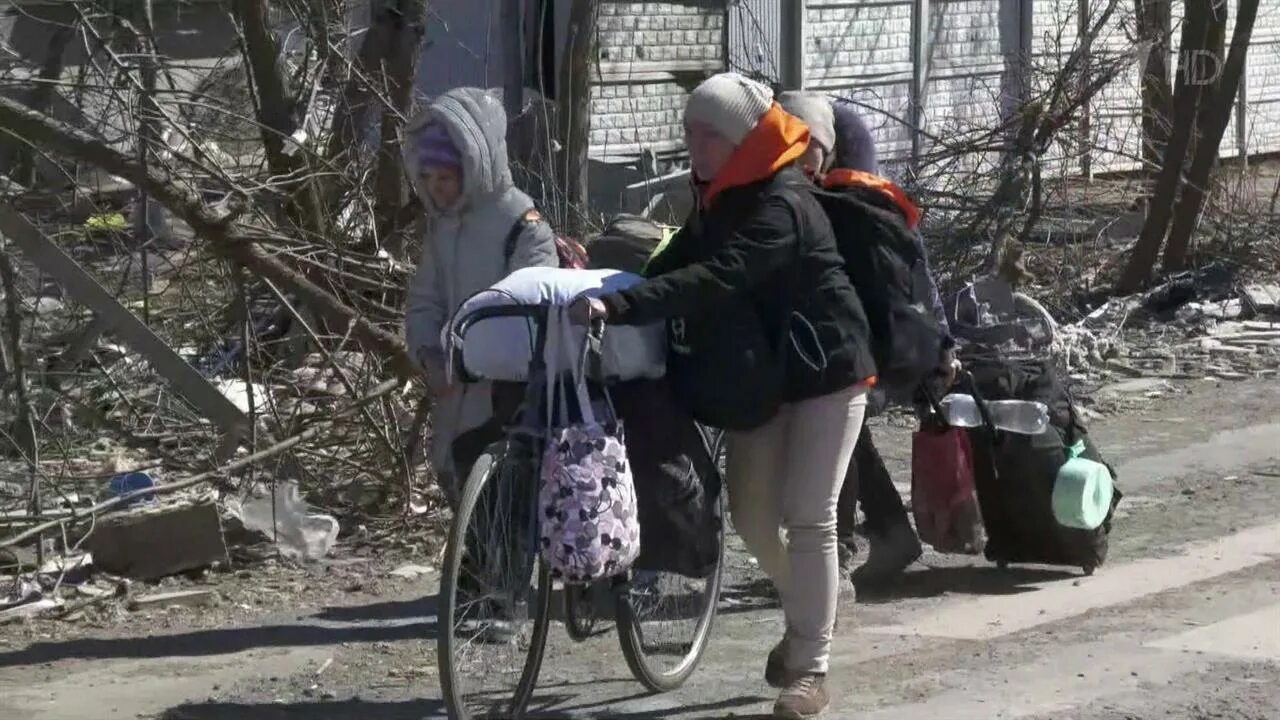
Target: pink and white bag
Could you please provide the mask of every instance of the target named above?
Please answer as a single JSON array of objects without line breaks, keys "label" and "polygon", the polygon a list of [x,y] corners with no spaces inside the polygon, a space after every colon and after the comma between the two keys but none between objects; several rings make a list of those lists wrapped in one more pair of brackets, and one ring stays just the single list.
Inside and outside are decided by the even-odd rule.
[{"label": "pink and white bag", "polygon": [[[542,555],[554,578],[573,583],[588,583],[626,571],[640,554],[640,530],[636,492],[626,452],[622,427],[606,395],[609,416],[602,422],[597,419],[589,397],[586,382],[586,359],[588,347],[584,342],[577,363],[563,361],[575,341],[566,307],[555,307],[549,310],[546,353],[547,379],[546,411],[549,436],[543,461],[539,498],[539,541]],[[568,387],[571,383],[581,414],[581,422],[568,423]],[[569,383],[563,376],[568,371]]]}]

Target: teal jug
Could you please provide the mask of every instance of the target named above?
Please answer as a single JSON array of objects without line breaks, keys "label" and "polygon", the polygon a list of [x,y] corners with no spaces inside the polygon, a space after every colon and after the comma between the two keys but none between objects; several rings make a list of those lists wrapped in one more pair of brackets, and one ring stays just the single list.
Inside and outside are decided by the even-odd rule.
[{"label": "teal jug", "polygon": [[1055,481],[1052,498],[1052,509],[1057,522],[1066,527],[1092,531],[1101,526],[1110,511],[1114,490],[1114,480],[1108,467],[1104,464],[1081,457],[1085,449],[1084,441],[1079,441],[1068,450],[1068,459],[1059,470]]}]

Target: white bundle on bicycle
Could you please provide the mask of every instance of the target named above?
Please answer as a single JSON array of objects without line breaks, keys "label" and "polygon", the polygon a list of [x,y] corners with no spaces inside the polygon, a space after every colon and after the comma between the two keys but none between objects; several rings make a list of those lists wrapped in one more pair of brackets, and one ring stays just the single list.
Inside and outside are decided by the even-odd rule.
[{"label": "white bundle on bicycle", "polygon": [[[568,310],[560,306],[549,313],[547,334],[545,418],[550,432],[543,460],[538,499],[539,541],[542,556],[555,578],[575,583],[589,583],[627,571],[640,553],[640,531],[638,503],[621,425],[605,388],[606,417],[598,420],[589,396],[586,371],[587,341],[575,341],[575,328],[568,319]],[[579,411],[580,421],[569,420],[570,396]],[[577,360],[568,366],[559,364],[570,348],[582,348],[568,356]]]},{"label": "white bundle on bicycle", "polygon": [[[476,310],[496,306],[550,304],[564,307],[582,295],[597,296],[627,288],[643,280],[640,276],[616,270],[592,270],[535,267],[517,270],[495,285],[468,298],[455,313],[453,321],[445,328],[443,342],[450,351],[460,346],[463,369],[472,376],[488,380],[522,382],[527,380],[536,334],[532,320],[519,317],[492,317],[477,321],[465,330],[465,337],[459,337],[456,329]],[[662,378],[666,368],[666,332],[662,322],[641,326],[608,326],[601,341],[601,371],[606,381]],[[585,338],[586,328],[574,327],[571,332],[577,347]],[[563,368],[570,358],[561,358]]]}]

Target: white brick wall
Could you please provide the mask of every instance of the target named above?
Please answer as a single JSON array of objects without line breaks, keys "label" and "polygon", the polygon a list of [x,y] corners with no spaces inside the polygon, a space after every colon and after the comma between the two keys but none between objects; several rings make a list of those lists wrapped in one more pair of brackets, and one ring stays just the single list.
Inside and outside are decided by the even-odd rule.
[{"label": "white brick wall", "polygon": [[600,6],[600,79],[592,89],[592,155],[598,158],[617,158],[637,155],[643,148],[659,153],[679,150],[683,146],[682,111],[688,94],[680,82],[724,70],[724,8],[716,3],[694,4],[654,2],[605,2]]},{"label": "white brick wall", "polygon": [[[806,14],[804,68],[806,87],[856,99],[870,106],[866,116],[873,119],[883,158],[904,157],[910,152],[909,95],[911,76],[911,2],[889,0],[871,3],[809,1]],[[977,133],[1000,125],[999,101],[1007,52],[1016,52],[1018,45],[1016,18],[1018,0],[931,0],[929,25],[933,44],[924,101],[926,134],[955,141],[966,131]],[[1132,170],[1140,166],[1141,144],[1140,66],[1136,65],[1100,94],[1090,108],[1090,130],[1086,138],[1077,127],[1064,130],[1047,163],[1050,172],[1079,172],[1081,152],[1088,151],[1094,173]],[[1255,28],[1247,75],[1249,108],[1247,139],[1249,153],[1280,152],[1280,3],[1264,0]],[[1027,0],[1032,12],[1032,86],[1043,91],[1078,40],[1080,0]],[[1134,22],[1132,3],[1122,1],[1095,47],[1100,56],[1127,51]],[[1239,155],[1234,117],[1222,140],[1223,157]],[[1173,3],[1174,41],[1176,45],[1182,7]],[[973,158],[973,170],[995,160],[991,157]],[[1231,3],[1227,42],[1234,26],[1235,4]],[[1106,0],[1090,0],[1095,18]]]},{"label": "white brick wall", "polygon": [[679,150],[683,144],[682,115],[687,94],[679,84],[669,82],[598,84],[592,88],[592,124],[591,133],[592,153],[598,157],[613,157],[637,154],[643,147],[657,153]]},{"label": "white brick wall", "polygon": [[804,79],[806,88],[852,99],[866,107],[862,115],[875,137],[881,160],[892,164],[893,159],[909,156],[911,145],[911,129],[903,123],[910,118],[911,46],[911,4],[908,0],[883,4],[859,5],[847,2],[810,2],[806,8],[804,48]]},{"label": "white brick wall", "polygon": [[603,2],[600,9],[599,37],[602,72],[608,75],[610,70],[632,72],[652,70],[669,71],[674,67],[705,68],[723,68],[723,8],[655,2],[645,3]]},{"label": "white brick wall", "polygon": [[812,2],[807,6],[804,49],[805,81],[807,87],[817,88],[855,84],[859,81],[889,74],[897,74],[909,79],[911,72],[910,40],[911,36],[911,2],[859,6],[855,4]]},{"label": "white brick wall", "polygon": [[[936,0],[930,4],[931,50],[932,61],[924,98],[926,132],[943,141],[966,137],[979,137],[1004,124],[1002,105],[1007,105],[1003,77],[1005,73],[1005,57],[1002,50],[1001,0]],[[962,158],[959,165],[946,166],[945,172],[954,175],[958,173],[984,173],[995,168],[1000,159],[996,152],[970,154]],[[1004,33],[1016,33],[1016,27],[1004,27]],[[926,154],[935,144],[926,141]]]},{"label": "white brick wall", "polygon": [[1273,10],[1266,16],[1261,8],[1258,23],[1248,57],[1247,94],[1249,105],[1247,124],[1247,136],[1250,149],[1258,148],[1272,152],[1280,151],[1280,16],[1280,10]]},{"label": "white brick wall", "polygon": [[[1140,167],[1142,154],[1141,79],[1143,68],[1140,62],[1135,62],[1122,76],[1101,91],[1090,106],[1089,168],[1094,174],[1134,170]],[[1136,25],[1132,3],[1119,7],[1107,25],[1102,36],[1095,41],[1094,48],[1100,60],[1115,56],[1129,49],[1128,36]],[[1094,15],[1086,18],[1091,25],[1098,20]]]}]

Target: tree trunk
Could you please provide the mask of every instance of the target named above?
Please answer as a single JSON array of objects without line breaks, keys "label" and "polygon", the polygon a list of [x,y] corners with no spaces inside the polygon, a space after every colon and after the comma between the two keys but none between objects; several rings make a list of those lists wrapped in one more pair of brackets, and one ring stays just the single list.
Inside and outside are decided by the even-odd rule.
[{"label": "tree trunk", "polygon": [[381,121],[379,158],[375,175],[375,219],[378,237],[393,257],[400,258],[405,254],[399,209],[405,204],[406,178],[401,156],[399,130],[412,101],[420,52],[425,31],[426,0],[397,0],[388,12],[392,29],[392,39],[383,64],[384,92],[391,105],[383,110]]},{"label": "tree trunk", "polygon": [[1195,53],[1202,49],[1208,37],[1208,25],[1213,3],[1221,0],[1187,0],[1186,13],[1183,24],[1176,90],[1174,100],[1174,123],[1147,216],[1137,243],[1131,252],[1115,291],[1121,294],[1134,293],[1146,283],[1154,270],[1171,218],[1183,167],[1194,130],[1194,124],[1202,96],[1202,85],[1195,82]]},{"label": "tree trunk", "polygon": [[[37,519],[41,517],[43,510],[39,449],[39,437],[36,430],[37,419],[31,399],[22,344],[22,321],[16,271],[10,251],[5,240],[0,237],[0,286],[4,291],[4,322],[12,365],[10,374],[18,402],[15,422],[8,430],[7,435],[13,446],[12,450],[24,459],[29,473],[28,511]],[[44,559],[43,536],[37,546],[37,561],[42,563]]]},{"label": "tree trunk", "polygon": [[1201,118],[1205,124],[1201,129],[1202,134],[1179,200],[1162,262],[1162,268],[1166,273],[1185,269],[1191,235],[1198,224],[1213,166],[1217,159],[1221,140],[1236,104],[1235,100],[1246,64],[1246,59],[1259,4],[1258,0],[1240,0],[1238,17],[1233,33],[1230,50],[1217,85],[1205,103]]},{"label": "tree trunk", "polygon": [[349,75],[333,119],[326,157],[331,162],[336,161],[360,142],[367,127],[374,102],[373,79],[378,69],[384,62],[393,37],[390,14],[386,10],[386,3],[392,0],[370,0],[370,21],[357,55],[348,71]]},{"label": "tree trunk", "polygon": [[298,128],[295,116],[295,99],[291,94],[281,66],[279,46],[269,24],[266,0],[234,0],[234,12],[243,35],[244,51],[257,105],[256,110],[267,162],[271,173],[277,177],[294,176],[301,183],[292,187],[291,215],[304,231],[316,236],[322,235],[327,227],[315,178],[304,172],[301,177],[296,177],[307,165],[307,157],[302,151],[292,155],[286,144]]},{"label": "tree trunk", "polygon": [[1168,144],[1171,132],[1173,96],[1169,63],[1172,20],[1171,15],[1172,0],[1136,0],[1139,39],[1152,44],[1144,66],[1141,87],[1143,115],[1143,159],[1153,167],[1158,166]]},{"label": "tree trunk", "polygon": [[554,218],[558,225],[573,234],[580,234],[585,225],[585,215],[588,204],[588,168],[591,76],[596,67],[598,48],[598,32],[599,0],[574,0],[570,10],[567,42],[558,85],[557,134],[560,144],[562,156],[557,164],[559,184],[565,194],[559,217]]},{"label": "tree trunk", "polygon": [[240,23],[245,45],[245,52],[258,105],[257,112],[267,161],[272,173],[278,176],[287,175],[292,168],[284,152],[285,142],[297,129],[293,116],[293,101],[289,94],[279,63],[279,47],[269,27],[265,0],[234,0],[234,11]]},{"label": "tree trunk", "polygon": [[[77,27],[73,24],[57,24],[51,36],[45,58],[38,74],[38,81],[29,88],[24,101],[30,107],[39,112],[47,112],[56,94],[57,82],[64,70],[66,49],[76,35]],[[6,137],[0,140],[0,171],[9,175],[18,184],[31,188],[37,186],[35,151],[12,138]]]},{"label": "tree trunk", "polygon": [[1186,155],[1188,164],[1195,157],[1205,135],[1205,128],[1209,127],[1211,117],[1214,113],[1213,102],[1217,89],[1220,84],[1226,55],[1225,42],[1225,32],[1228,13],[1228,0],[1210,0],[1205,44],[1198,56],[1194,78],[1200,85],[1202,101],[1196,113],[1195,126],[1191,144]]}]

